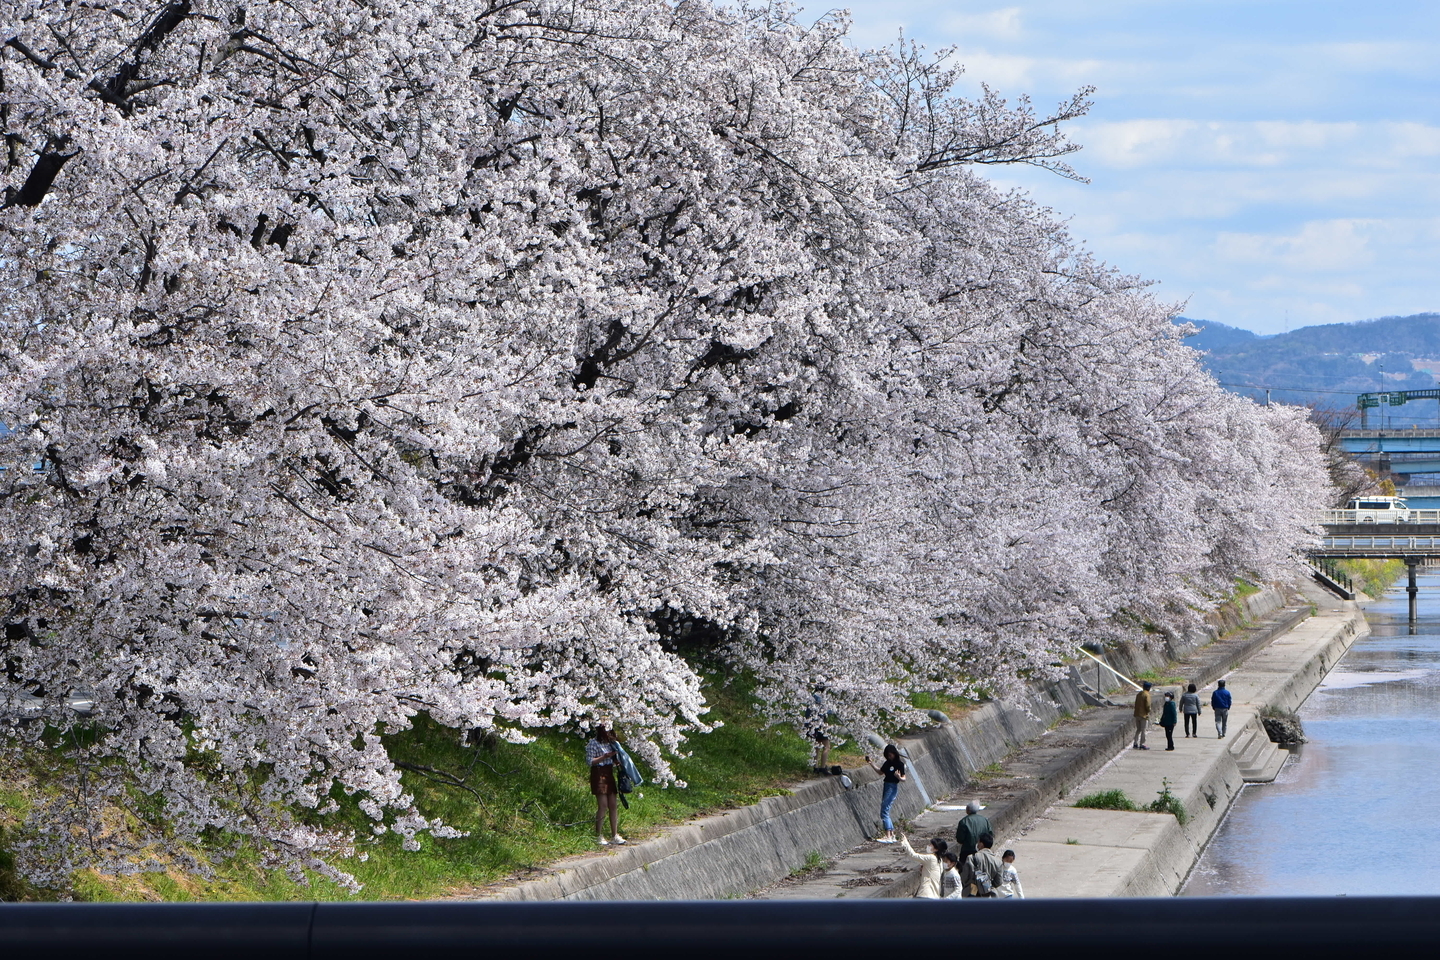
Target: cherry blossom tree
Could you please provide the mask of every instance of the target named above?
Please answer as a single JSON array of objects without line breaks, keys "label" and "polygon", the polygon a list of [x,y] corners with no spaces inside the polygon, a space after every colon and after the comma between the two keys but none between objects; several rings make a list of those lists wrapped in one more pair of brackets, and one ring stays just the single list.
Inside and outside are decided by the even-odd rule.
[{"label": "cherry blossom tree", "polygon": [[[315,824],[352,794],[382,831],[447,833],[413,807],[383,742],[422,713],[459,732],[481,729],[518,740],[534,729],[615,718],[663,780],[688,734],[708,729],[699,677],[677,651],[698,627],[725,663],[758,676],[775,720],[795,720],[821,684],[843,729],[914,722],[914,690],[1006,691],[1048,671],[1076,639],[1211,603],[1238,574],[1277,575],[1327,492],[1314,430],[1289,407],[1262,408],[1221,391],[1171,329],[1172,308],[1079,250],[1047,211],[979,176],[986,163],[1032,163],[1075,177],[1061,123],[1085,112],[1088,90],[1042,116],[1027,102],[953,97],[954,72],[916,46],[856,53],[839,18],[805,26],[788,7],[720,8],[687,0],[430,0],[53,3],[3,0],[0,113],[6,144],[0,229],[0,548],[8,679],[43,697],[50,725],[91,731],[70,788],[35,815],[51,845],[31,851],[30,870],[113,864],[123,849],[97,825],[132,784],[163,799],[167,828],[186,838],[217,829],[262,842],[288,865],[325,870],[346,838]],[[97,716],[80,722],[63,705],[75,687],[94,695]]]}]

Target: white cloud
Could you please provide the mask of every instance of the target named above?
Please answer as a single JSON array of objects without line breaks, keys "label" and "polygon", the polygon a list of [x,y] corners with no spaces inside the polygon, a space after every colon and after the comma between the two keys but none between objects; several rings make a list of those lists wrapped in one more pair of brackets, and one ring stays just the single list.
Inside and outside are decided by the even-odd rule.
[{"label": "white cloud", "polygon": [[1381,17],[1361,4],[1317,4],[1312,0],[1093,0],[850,0],[860,34],[892,42],[897,28],[933,46],[953,44],[966,72],[960,88],[973,94],[983,80],[1010,98],[1028,92],[1041,110],[1085,84],[1098,87],[1092,116],[1070,126],[1070,136],[1085,149],[1070,160],[1090,184],[1073,183],[1032,169],[987,169],[1000,187],[1021,187],[1058,214],[1087,248],[1118,269],[1156,280],[1162,300],[1189,300],[1188,314],[1270,332],[1303,325],[1440,309],[1440,101],[1433,95],[1440,78],[1440,8],[1433,0],[1391,0]]},{"label": "white cloud", "polygon": [[945,18],[940,25],[940,31],[961,41],[977,35],[994,39],[1019,39],[1023,32],[1020,7],[1007,7],[989,12],[972,14],[953,14]]},{"label": "white cloud", "polygon": [[1216,166],[1261,168],[1327,166],[1397,167],[1405,160],[1440,157],[1440,127],[1418,122],[1374,121],[1321,122],[1317,121],[1207,121],[1188,119],[1136,119],[1075,124],[1072,137],[1086,147],[1085,157],[1105,166],[1126,169],[1151,166],[1201,167]]}]

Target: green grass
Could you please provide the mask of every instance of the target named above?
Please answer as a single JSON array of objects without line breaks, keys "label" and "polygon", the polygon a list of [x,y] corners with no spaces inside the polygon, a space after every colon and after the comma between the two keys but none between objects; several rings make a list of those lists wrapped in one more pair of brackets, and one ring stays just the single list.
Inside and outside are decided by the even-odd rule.
[{"label": "green grass", "polygon": [[1401,560],[1382,560],[1348,559],[1336,561],[1336,566],[1344,573],[1366,594],[1373,599],[1381,596],[1399,579],[1406,574],[1405,563]]},{"label": "green grass", "polygon": [[1079,808],[1127,811],[1134,811],[1140,808],[1120,789],[1114,789],[1090,794],[1076,801],[1074,806]]},{"label": "green grass", "polygon": [[[208,878],[179,868],[116,877],[85,871],[76,876],[72,895],[81,900],[248,900],[421,898],[472,889],[519,875],[565,856],[594,850],[594,799],[588,789],[582,736],[542,730],[533,743],[519,745],[498,741],[478,746],[462,746],[457,733],[419,717],[414,729],[386,739],[396,761],[463,779],[464,787],[449,785],[419,770],[405,770],[403,779],[425,817],[438,817],[469,836],[442,840],[422,836],[420,851],[403,851],[399,837],[368,838],[367,820],[351,800],[342,803],[341,821],[363,835],[354,858],[335,862],[365,886],[357,896],[320,877],[304,886],[276,870],[260,868],[258,852],[246,850],[231,860],[212,864]],[[786,727],[764,729],[754,715],[754,702],[743,685],[711,683],[707,695],[724,726],[689,741],[693,756],[675,761],[675,772],[689,787],[663,789],[648,782],[630,797],[630,810],[621,809],[621,833],[634,840],[700,814],[754,803],[807,776],[811,743]],[[0,897],[16,898],[16,890],[5,888],[9,862],[0,846]],[[22,803],[22,797],[6,785],[0,799],[5,808]],[[204,851],[185,851],[204,860]]]},{"label": "green grass", "polygon": [[1247,597],[1260,592],[1261,587],[1242,578],[1237,578],[1235,582],[1235,589],[1231,599],[1238,600],[1242,600]]},{"label": "green grass", "polygon": [[922,691],[910,693],[908,700],[915,708],[923,710],[937,710],[949,716],[952,720],[962,716],[980,704],[980,700],[952,696]]},{"label": "green grass", "polygon": [[819,851],[813,850],[807,853],[806,858],[801,864],[791,871],[790,876],[794,878],[801,878],[822,872],[828,867],[829,862]]},{"label": "green grass", "polygon": [[1132,679],[1148,681],[1157,686],[1185,685],[1189,682],[1186,678],[1162,674],[1156,670],[1150,669],[1136,674]]},{"label": "green grass", "polygon": [[1158,813],[1168,813],[1174,815],[1181,827],[1185,826],[1188,821],[1189,816],[1180,799],[1171,792],[1168,778],[1163,778],[1162,783],[1162,790],[1157,792],[1157,799],[1149,804],[1146,808],[1149,812]]},{"label": "green grass", "polygon": [[1157,799],[1142,807],[1136,804],[1123,790],[1115,789],[1090,794],[1077,801],[1074,805],[1079,808],[1158,813],[1166,813],[1174,815],[1182,827],[1188,822],[1189,816],[1180,800],[1171,792],[1168,779],[1162,779],[1162,790],[1157,792]]}]

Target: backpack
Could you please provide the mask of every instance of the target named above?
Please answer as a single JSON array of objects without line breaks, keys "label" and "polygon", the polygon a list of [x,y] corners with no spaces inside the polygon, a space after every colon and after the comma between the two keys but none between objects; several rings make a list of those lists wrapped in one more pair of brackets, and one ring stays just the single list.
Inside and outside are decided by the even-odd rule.
[{"label": "backpack", "polygon": [[975,896],[980,897],[991,897],[993,894],[993,885],[987,869],[980,869],[975,871],[972,885],[975,889]]},{"label": "backpack", "polygon": [[970,860],[972,875],[971,885],[974,897],[994,897],[997,877],[992,876],[991,857],[982,859],[976,854],[971,856]]}]

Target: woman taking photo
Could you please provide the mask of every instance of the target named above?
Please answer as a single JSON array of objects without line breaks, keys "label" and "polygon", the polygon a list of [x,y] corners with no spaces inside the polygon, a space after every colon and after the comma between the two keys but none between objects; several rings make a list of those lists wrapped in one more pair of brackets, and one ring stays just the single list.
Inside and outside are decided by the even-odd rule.
[{"label": "woman taking photo", "polygon": [[946,865],[942,858],[948,847],[947,841],[936,837],[928,842],[927,853],[919,854],[911,846],[907,838],[902,837],[899,842],[910,857],[920,863],[921,876],[919,886],[913,897],[925,899],[941,899],[941,883],[944,870]]},{"label": "woman taking photo", "polygon": [[866,760],[874,770],[884,776],[884,782],[880,812],[881,824],[886,834],[877,841],[886,844],[896,842],[893,824],[890,815],[891,808],[898,794],[899,784],[906,780],[905,764],[894,744],[885,746],[883,753],[883,763],[878,765],[867,755]]},{"label": "woman taking photo", "polygon": [[[603,846],[610,843],[625,844],[625,839],[618,834],[618,794],[615,777],[615,765],[617,757],[616,738],[603,722],[594,728],[592,738],[586,745],[586,756],[589,766],[590,786],[597,803],[595,822],[598,843]],[[605,840],[604,825],[607,809],[612,840]]]}]

